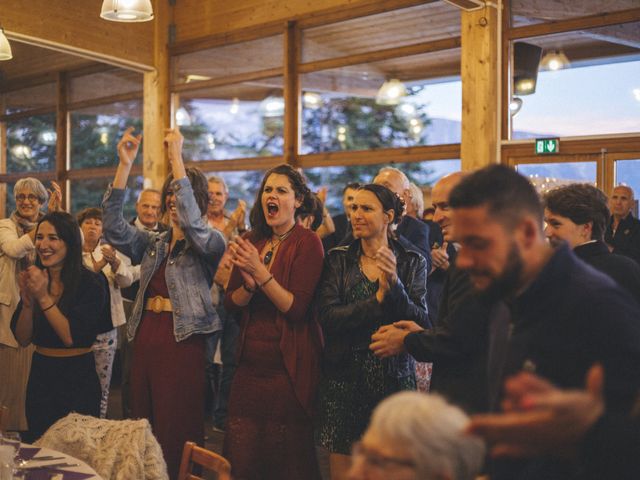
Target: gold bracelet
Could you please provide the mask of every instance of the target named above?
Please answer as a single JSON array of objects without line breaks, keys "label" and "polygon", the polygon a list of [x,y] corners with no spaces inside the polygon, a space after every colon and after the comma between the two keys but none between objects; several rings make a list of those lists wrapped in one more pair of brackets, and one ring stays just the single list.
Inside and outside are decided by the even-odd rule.
[{"label": "gold bracelet", "polygon": [[257,287],[261,289],[274,278],[273,275],[269,275],[271,276],[261,284],[260,283]]}]

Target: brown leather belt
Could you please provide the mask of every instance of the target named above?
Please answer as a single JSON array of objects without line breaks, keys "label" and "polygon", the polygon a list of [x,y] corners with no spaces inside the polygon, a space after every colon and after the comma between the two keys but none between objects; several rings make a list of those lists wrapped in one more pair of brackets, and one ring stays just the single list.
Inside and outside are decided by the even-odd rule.
[{"label": "brown leather belt", "polygon": [[145,304],[145,310],[149,310],[155,313],[168,312],[172,312],[173,310],[170,298],[163,297],[158,295],[154,297],[148,298]]},{"label": "brown leather belt", "polygon": [[70,357],[83,355],[91,352],[93,348],[89,347],[69,348],[52,348],[48,347],[36,346],[35,349],[36,352],[42,355],[50,357]]}]

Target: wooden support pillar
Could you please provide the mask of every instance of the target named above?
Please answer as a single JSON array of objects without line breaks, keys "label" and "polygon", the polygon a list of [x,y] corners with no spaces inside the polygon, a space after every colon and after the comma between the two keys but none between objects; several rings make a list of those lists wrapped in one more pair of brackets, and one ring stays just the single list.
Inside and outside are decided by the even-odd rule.
[{"label": "wooden support pillar", "polygon": [[68,143],[69,145],[67,98],[67,75],[63,72],[58,72],[56,80],[56,147],[55,170],[55,179],[62,189],[62,208],[69,211],[70,187],[67,183]]},{"label": "wooden support pillar", "polygon": [[154,3],[154,62],[155,70],[144,74],[143,131],[143,172],[145,188],[161,188],[168,173],[168,161],[163,144],[164,130],[170,127],[171,110],[169,77],[170,71],[168,46],[169,40],[170,8],[166,0],[162,0]]},{"label": "wooden support pillar", "polygon": [[284,38],[284,51],[286,56],[284,60],[284,101],[285,105],[284,128],[284,159],[286,163],[297,166],[300,141],[300,123],[301,113],[300,90],[300,84],[298,72],[298,64],[300,63],[301,47],[301,34],[296,22],[291,21],[287,23]]},{"label": "wooden support pillar", "polygon": [[461,13],[461,34],[462,120],[461,162],[463,170],[471,170],[499,162],[499,153],[498,149],[500,136],[499,111],[499,99],[501,94],[499,69],[499,17],[497,7],[487,6],[481,10]]}]

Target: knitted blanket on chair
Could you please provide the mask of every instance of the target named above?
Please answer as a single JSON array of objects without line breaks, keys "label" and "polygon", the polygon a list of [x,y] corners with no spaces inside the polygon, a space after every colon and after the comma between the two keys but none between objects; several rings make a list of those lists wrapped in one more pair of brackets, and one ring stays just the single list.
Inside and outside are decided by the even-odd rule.
[{"label": "knitted blanket on chair", "polygon": [[51,426],[39,440],[34,443],[38,446],[54,449],[77,458],[88,464],[105,480],[131,480],[136,479],[159,480],[168,480],[167,468],[160,446],[152,433],[150,425],[146,419],[134,420],[107,420],[71,413]]}]

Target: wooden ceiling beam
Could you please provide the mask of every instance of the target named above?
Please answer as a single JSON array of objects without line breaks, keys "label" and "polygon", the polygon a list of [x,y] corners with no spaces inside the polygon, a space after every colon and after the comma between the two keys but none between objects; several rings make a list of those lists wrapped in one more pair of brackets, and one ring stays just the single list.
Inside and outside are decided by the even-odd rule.
[{"label": "wooden ceiling beam", "polygon": [[605,13],[589,16],[549,22],[513,28],[506,33],[508,39],[513,40],[560,33],[606,26],[638,21],[640,21],[640,8],[636,8],[617,12],[609,13]]}]

